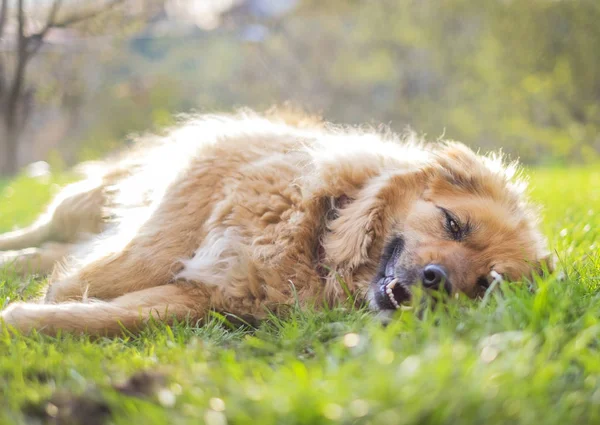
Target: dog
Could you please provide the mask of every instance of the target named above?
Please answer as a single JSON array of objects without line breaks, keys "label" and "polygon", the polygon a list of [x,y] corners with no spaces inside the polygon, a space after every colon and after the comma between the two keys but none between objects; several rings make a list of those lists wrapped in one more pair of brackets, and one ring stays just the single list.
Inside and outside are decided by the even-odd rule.
[{"label": "dog", "polygon": [[498,279],[513,281],[551,270],[551,260],[539,224],[539,210],[526,199],[526,185],[514,163],[506,164],[500,155],[479,155],[456,141],[425,143],[410,135],[398,136],[389,131],[335,126],[316,119],[265,115],[247,111],[229,115],[192,116],[162,136],[148,137],[125,154],[102,163],[86,180],[67,187],[33,226],[0,236],[1,260],[19,273],[50,273],[48,289],[41,303],[11,303],[1,314],[3,325],[21,332],[37,331],[48,334],[67,332],[109,336],[142,330],[150,319],[170,323],[183,320],[202,321],[211,310],[242,317],[261,318],[290,304],[322,306],[344,302],[349,295],[383,314],[390,314],[410,301],[415,288],[478,298]]}]

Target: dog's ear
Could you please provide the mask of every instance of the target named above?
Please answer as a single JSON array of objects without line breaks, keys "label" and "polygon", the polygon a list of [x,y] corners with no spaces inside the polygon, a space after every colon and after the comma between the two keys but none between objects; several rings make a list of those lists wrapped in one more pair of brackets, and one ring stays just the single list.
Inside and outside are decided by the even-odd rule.
[{"label": "dog's ear", "polygon": [[485,186],[489,179],[482,176],[487,170],[483,165],[483,159],[479,157],[469,148],[461,143],[455,142],[445,142],[437,147],[435,153],[437,165],[436,179],[432,184],[432,189],[439,194],[449,191],[453,193],[459,191],[472,194],[480,193],[484,193],[490,189]]},{"label": "dog's ear", "polygon": [[337,218],[328,223],[328,231],[323,240],[327,261],[332,266],[350,271],[369,261],[371,250],[381,249],[392,223],[401,222],[408,212],[410,205],[424,192],[428,179],[428,173],[424,168],[417,171],[385,174],[373,179],[361,190],[354,196],[354,200],[341,209]]}]

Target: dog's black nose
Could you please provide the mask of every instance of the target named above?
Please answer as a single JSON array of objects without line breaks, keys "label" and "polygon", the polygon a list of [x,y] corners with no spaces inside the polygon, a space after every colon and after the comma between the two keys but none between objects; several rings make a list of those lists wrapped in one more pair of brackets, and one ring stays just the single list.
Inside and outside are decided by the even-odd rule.
[{"label": "dog's black nose", "polygon": [[440,289],[441,286],[444,285],[444,289],[449,289],[450,285],[447,272],[444,267],[435,264],[431,264],[426,266],[423,270],[422,275],[422,282],[424,287],[430,289]]}]

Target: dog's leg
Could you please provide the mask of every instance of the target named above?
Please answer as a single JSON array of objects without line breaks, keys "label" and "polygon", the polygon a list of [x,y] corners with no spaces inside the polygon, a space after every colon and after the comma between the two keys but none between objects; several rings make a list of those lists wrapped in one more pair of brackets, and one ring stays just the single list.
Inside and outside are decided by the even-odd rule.
[{"label": "dog's leg", "polygon": [[[79,301],[86,297],[101,300],[110,300],[129,293],[167,284],[171,282],[177,271],[179,259],[189,256],[185,251],[185,240],[180,244],[162,245],[160,240],[141,236],[134,239],[126,248],[121,251],[93,261],[72,273],[64,275],[61,269],[55,276],[51,277],[45,301],[51,303],[57,303],[71,301]],[[162,241],[169,241],[169,235],[165,235]],[[187,249],[192,252],[192,248]]]},{"label": "dog's leg", "polygon": [[100,301],[87,303],[75,302],[56,304],[13,303],[1,313],[0,329],[3,323],[25,334],[35,329],[44,334],[55,335],[60,331],[72,333],[84,333],[101,336],[113,336],[121,334],[125,330],[133,332],[139,331],[152,318],[169,323],[174,320],[201,320],[209,309],[209,294],[200,287],[182,284],[171,284],[130,293],[109,302]]},{"label": "dog's leg", "polygon": [[65,242],[74,242],[84,234],[90,234],[99,233],[103,226],[103,212],[105,201],[104,187],[101,181],[82,181],[68,186],[60,192],[44,214],[39,217],[34,224],[28,227],[0,235],[0,251],[9,251],[37,247],[48,241]]},{"label": "dog's leg", "polygon": [[213,174],[203,171],[199,177],[189,176],[173,187],[165,196],[159,207],[136,232],[132,239],[116,252],[104,251],[102,243],[95,248],[94,254],[99,254],[97,259],[91,260],[79,268],[71,268],[52,276],[45,301],[52,303],[79,300],[86,294],[90,298],[109,300],[128,293],[162,285],[168,284],[183,267],[181,260],[191,258],[204,237],[203,223],[209,218],[213,204],[206,200],[211,198],[211,193],[222,183]]},{"label": "dog's leg", "polygon": [[71,244],[51,243],[47,243],[38,248],[31,248],[15,251],[0,252],[0,269],[5,269],[18,275],[23,276],[31,274],[46,275],[51,273],[55,265],[65,258],[70,252],[72,248]]},{"label": "dog's leg", "polygon": [[33,225],[29,227],[0,235],[0,251],[19,250],[31,247],[36,247],[51,239],[52,229],[49,217],[43,216]]}]

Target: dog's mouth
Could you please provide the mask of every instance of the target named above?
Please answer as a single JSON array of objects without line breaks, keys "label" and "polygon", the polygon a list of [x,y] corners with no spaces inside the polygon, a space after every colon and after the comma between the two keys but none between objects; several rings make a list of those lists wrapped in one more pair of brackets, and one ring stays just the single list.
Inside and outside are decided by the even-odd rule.
[{"label": "dog's mouth", "polygon": [[372,303],[373,307],[379,310],[394,310],[399,309],[401,305],[411,300],[411,295],[409,287],[414,283],[414,279],[409,278],[409,273],[397,269],[396,265],[404,250],[404,242],[402,238],[398,237],[388,244],[383,254],[378,272],[371,285],[372,295]]},{"label": "dog's mouth", "polygon": [[394,278],[388,282],[389,278],[386,278],[380,290],[385,291],[384,302],[379,304],[379,306],[385,309],[399,309],[402,304],[410,300],[410,293],[408,289],[402,284],[400,282],[398,278]]}]

